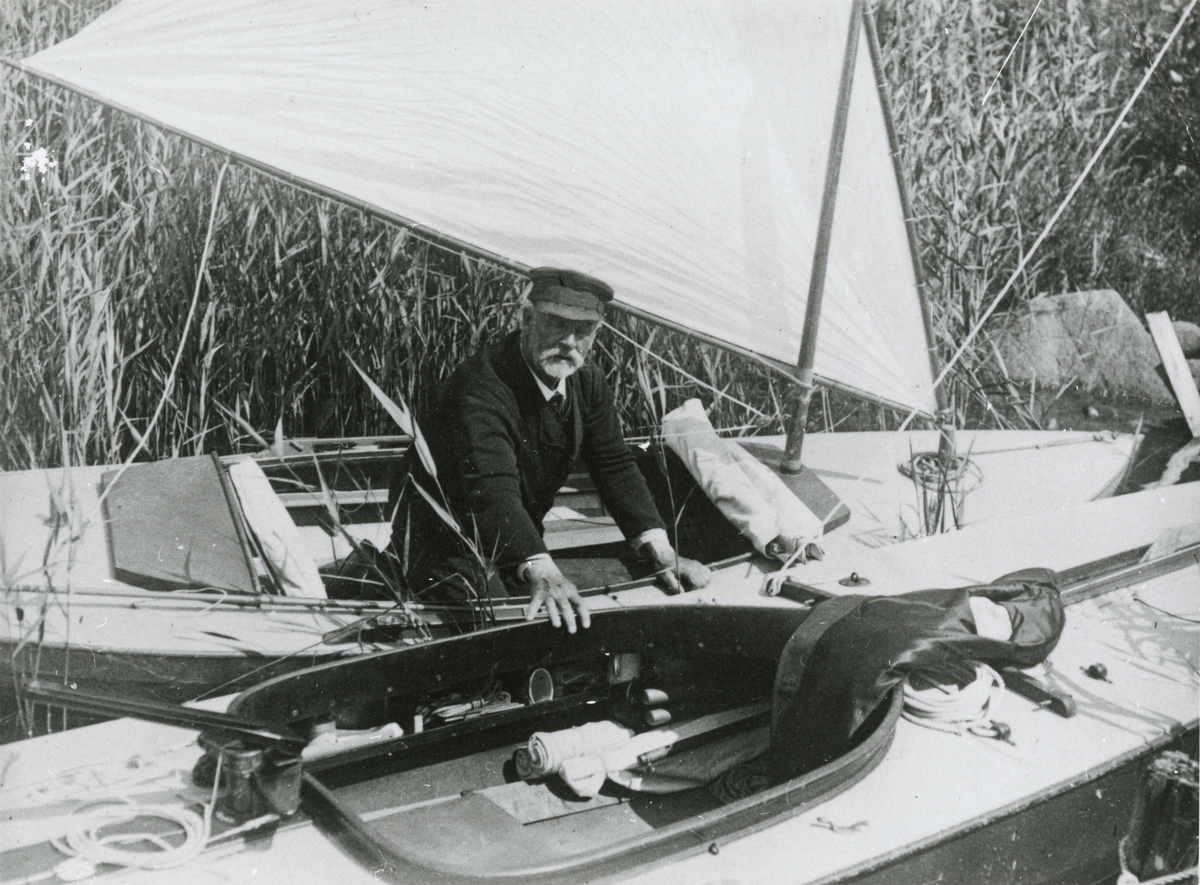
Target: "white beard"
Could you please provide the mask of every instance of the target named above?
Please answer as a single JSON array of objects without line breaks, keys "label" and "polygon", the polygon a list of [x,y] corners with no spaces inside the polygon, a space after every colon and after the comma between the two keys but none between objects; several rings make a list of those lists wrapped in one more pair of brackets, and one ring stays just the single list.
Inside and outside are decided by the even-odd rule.
[{"label": "white beard", "polygon": [[540,356],[539,367],[544,374],[558,381],[568,378],[582,367],[584,359],[578,352],[573,351],[565,357],[556,349]]}]

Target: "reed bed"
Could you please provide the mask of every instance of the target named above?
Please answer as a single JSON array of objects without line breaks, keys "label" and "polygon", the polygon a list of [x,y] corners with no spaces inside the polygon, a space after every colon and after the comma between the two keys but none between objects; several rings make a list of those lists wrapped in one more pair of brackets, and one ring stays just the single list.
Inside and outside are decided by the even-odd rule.
[{"label": "reed bed", "polygon": [[[424,243],[393,225],[234,165],[226,172],[216,208],[213,242],[189,333],[184,337],[222,157],[55,87],[3,69],[0,132],[8,170],[0,179],[0,469],[109,462],[128,456],[144,437],[144,457],[234,451],[254,445],[235,415],[267,436],[278,423],[293,436],[361,435],[392,430],[350,364],[350,359],[421,414],[438,380],[469,354],[511,326],[524,281],[507,271]],[[939,345],[947,356],[1002,285],[1108,126],[1183,4],[1123,0],[1043,3],[1012,56],[1004,61],[1037,0],[950,2],[885,0],[876,11],[904,166],[911,184]],[[1193,22],[1146,100],[1147,109],[1112,148],[1012,297],[1111,285],[1142,307],[1200,320],[1200,163],[1185,126],[1196,127],[1197,53],[1200,30]],[[714,404],[713,422],[742,433],[779,432],[786,385],[755,363],[627,316],[615,315],[595,354],[610,375],[630,434],[650,434],[664,411],[695,395]],[[1036,425],[982,337],[947,383],[960,426]],[[110,4],[110,0],[16,1],[0,5],[0,51],[18,58],[73,33]],[[824,390],[810,412],[810,430],[894,428],[904,416]],[[648,347],[686,375],[652,358],[621,335]]]}]

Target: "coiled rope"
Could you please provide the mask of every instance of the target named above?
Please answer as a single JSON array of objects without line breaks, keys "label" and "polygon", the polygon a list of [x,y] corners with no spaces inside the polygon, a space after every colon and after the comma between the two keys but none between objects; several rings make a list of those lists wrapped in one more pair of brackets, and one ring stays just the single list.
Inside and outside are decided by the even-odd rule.
[{"label": "coiled rope", "polygon": [[[219,753],[215,767],[211,797],[201,814],[183,806],[139,805],[122,799],[103,803],[76,812],[76,818],[63,837],[52,839],[51,845],[69,858],[55,869],[57,876],[65,881],[87,878],[97,865],[108,864],[151,870],[163,870],[186,864],[201,854],[209,842],[212,816],[219,789],[223,755]],[[102,828],[128,824],[147,818],[155,818],[176,824],[183,832],[183,841],[175,845],[158,832],[119,832],[101,835]],[[157,846],[158,851],[134,850],[123,847],[147,843]]]},{"label": "coiled rope", "polygon": [[[183,865],[200,855],[208,841],[210,818],[185,807],[158,805],[138,805],[121,801],[88,809],[73,822],[64,836],[51,841],[54,847],[64,854],[96,864],[109,864],[151,870],[161,870]],[[165,837],[176,833],[163,834],[145,831],[102,834],[103,829],[131,823],[149,818],[174,823],[183,832],[183,841],[176,845]],[[142,845],[147,843],[156,846],[158,850],[136,849],[128,846]]]},{"label": "coiled rope", "polygon": [[904,688],[904,706],[902,715],[907,720],[927,728],[960,735],[968,733],[990,738],[1008,739],[1008,727],[992,719],[1003,695],[1005,686],[1002,677],[993,668],[981,663],[974,663],[975,679],[960,688],[947,673],[938,671],[917,671],[911,674]]}]

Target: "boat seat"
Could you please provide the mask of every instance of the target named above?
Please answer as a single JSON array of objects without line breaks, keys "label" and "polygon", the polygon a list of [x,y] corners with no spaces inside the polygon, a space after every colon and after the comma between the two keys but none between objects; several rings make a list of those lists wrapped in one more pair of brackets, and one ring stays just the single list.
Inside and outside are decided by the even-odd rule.
[{"label": "boat seat", "polygon": [[228,475],[240,501],[243,513],[285,595],[304,598],[326,598],[326,590],[317,567],[285,506],[272,488],[269,480],[258,463],[251,459],[245,459],[228,466]]}]

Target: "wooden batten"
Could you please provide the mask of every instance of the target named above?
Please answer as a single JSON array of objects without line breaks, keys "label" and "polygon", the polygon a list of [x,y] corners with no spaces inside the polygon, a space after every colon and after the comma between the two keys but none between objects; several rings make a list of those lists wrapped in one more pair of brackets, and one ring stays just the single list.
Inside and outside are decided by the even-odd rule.
[{"label": "wooden batten", "polygon": [[1200,395],[1168,314],[1164,312],[1148,312],[1145,318],[1162,360],[1163,366],[1193,437],[1200,438]]}]

